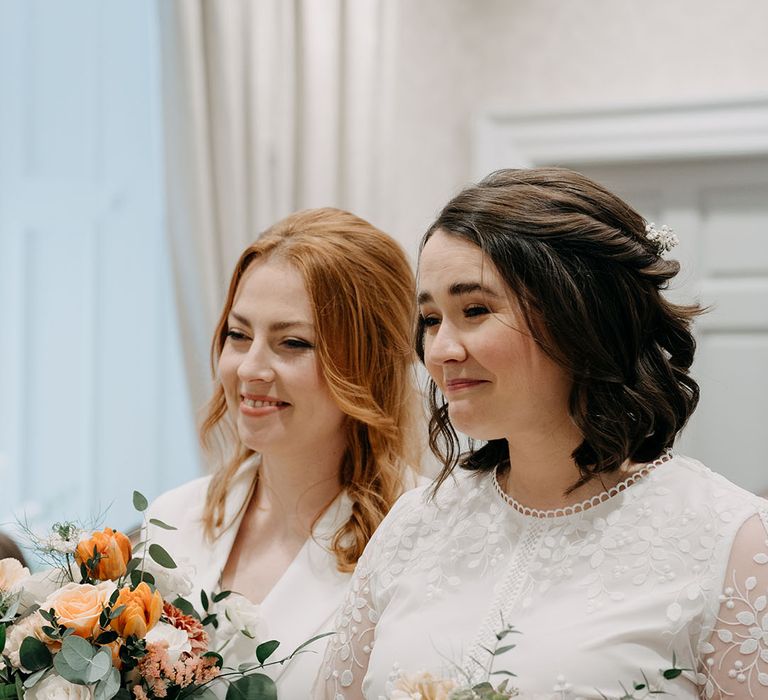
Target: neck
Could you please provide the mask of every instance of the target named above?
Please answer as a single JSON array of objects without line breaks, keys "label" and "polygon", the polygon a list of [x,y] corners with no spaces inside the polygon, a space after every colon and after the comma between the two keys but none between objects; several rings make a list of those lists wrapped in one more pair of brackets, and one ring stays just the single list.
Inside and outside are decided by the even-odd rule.
[{"label": "neck", "polygon": [[624,474],[611,473],[592,480],[565,496],[566,491],[580,478],[580,473],[571,455],[584,438],[568,417],[555,429],[544,429],[508,436],[510,469],[499,481],[507,494],[523,505],[532,509],[547,510],[566,507],[587,499],[618,483]]},{"label": "neck", "polygon": [[276,536],[307,538],[311,533],[312,527],[318,517],[336,497],[341,490],[339,474],[345,447],[341,444],[334,447],[325,446],[321,449],[298,451],[291,454],[273,455],[262,454],[257,487],[246,514],[261,529],[272,532]]}]

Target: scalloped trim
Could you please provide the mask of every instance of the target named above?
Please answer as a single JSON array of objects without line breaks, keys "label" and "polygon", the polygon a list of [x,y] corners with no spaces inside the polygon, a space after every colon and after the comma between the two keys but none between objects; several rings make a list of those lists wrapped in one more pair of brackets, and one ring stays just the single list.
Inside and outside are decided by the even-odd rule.
[{"label": "scalloped trim", "polygon": [[667,449],[664,453],[653,462],[647,464],[611,488],[581,502],[561,508],[546,510],[536,509],[525,506],[504,492],[498,481],[498,466],[493,471],[493,485],[499,496],[511,507],[522,515],[538,518],[552,518],[568,516],[583,512],[612,498],[619,493],[645,477],[662,464],[669,461],[674,455],[671,449]]}]

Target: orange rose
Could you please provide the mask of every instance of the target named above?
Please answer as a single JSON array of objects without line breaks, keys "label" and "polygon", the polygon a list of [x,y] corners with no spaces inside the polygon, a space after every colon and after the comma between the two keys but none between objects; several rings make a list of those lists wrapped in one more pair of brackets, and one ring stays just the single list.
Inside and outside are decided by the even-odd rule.
[{"label": "orange rose", "polygon": [[95,548],[99,556],[98,561],[94,567],[89,569],[89,575],[95,579],[104,580],[115,580],[122,576],[126,573],[127,565],[132,556],[132,549],[129,539],[122,533],[107,527],[103,532],[94,532],[90,538],[79,543],[75,552],[75,559],[79,565],[86,564],[89,559],[93,558]]},{"label": "orange rose", "polygon": [[120,615],[111,621],[112,629],[124,638],[134,635],[142,639],[147,633],[159,620],[163,609],[163,600],[157,589],[153,594],[147,583],[141,582],[133,591],[126,587],[121,590],[113,608],[124,605],[125,608]]},{"label": "orange rose", "polygon": [[84,638],[88,638],[99,632],[99,617],[115,587],[112,582],[104,582],[95,586],[88,584],[69,583],[49,596],[41,606],[42,610],[54,609],[59,623],[74,630],[74,634]]}]

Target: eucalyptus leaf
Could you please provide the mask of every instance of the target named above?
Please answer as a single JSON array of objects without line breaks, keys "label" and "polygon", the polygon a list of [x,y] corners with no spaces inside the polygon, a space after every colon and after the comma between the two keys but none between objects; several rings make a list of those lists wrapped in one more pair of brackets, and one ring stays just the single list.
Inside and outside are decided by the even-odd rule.
[{"label": "eucalyptus leaf", "polygon": [[138,491],[134,490],[133,495],[133,503],[134,507],[138,512],[142,512],[146,510],[148,506],[148,501],[145,496]]},{"label": "eucalyptus leaf", "polygon": [[45,668],[34,673],[27,678],[23,683],[25,690],[30,688],[34,686],[42,677],[49,669]]},{"label": "eucalyptus leaf", "polygon": [[3,623],[1,626],[0,624],[0,652],[2,652],[5,647],[6,639],[6,627]]},{"label": "eucalyptus leaf", "polygon": [[82,685],[86,684],[85,676],[87,667],[77,670],[73,669],[67,662],[63,654],[59,653],[53,656],[53,664],[54,668],[59,675],[66,680],[72,683]]},{"label": "eucalyptus leaf", "polygon": [[156,563],[165,568],[173,569],[178,567],[168,552],[158,544],[154,543],[149,546],[148,552],[150,556]]},{"label": "eucalyptus leaf", "polygon": [[277,700],[277,689],[273,680],[264,674],[251,674],[243,677],[231,683],[227,691],[225,700]]},{"label": "eucalyptus leaf", "polygon": [[93,658],[89,667],[86,672],[86,679],[88,683],[95,683],[107,677],[113,669],[112,662],[112,657],[111,650],[106,647],[102,647]]},{"label": "eucalyptus leaf", "polygon": [[47,647],[41,641],[34,637],[28,636],[22,642],[20,649],[19,655],[22,666],[29,671],[33,672],[50,667],[52,660],[51,654]]},{"label": "eucalyptus leaf", "polygon": [[177,527],[168,524],[158,519],[152,518],[148,522],[165,530],[174,531],[178,529]]},{"label": "eucalyptus leaf", "polygon": [[279,642],[276,640],[271,640],[259,644],[256,649],[256,656],[259,662],[262,664],[272,655],[279,646]]},{"label": "eucalyptus leaf", "polygon": [[111,700],[117,693],[120,689],[120,674],[115,668],[111,668],[108,674],[101,680],[97,684],[94,691],[94,700]]},{"label": "eucalyptus leaf", "polygon": [[59,654],[63,656],[68,666],[75,671],[82,671],[86,669],[94,656],[95,652],[94,647],[84,639],[78,636],[71,636],[62,641],[62,647]]}]

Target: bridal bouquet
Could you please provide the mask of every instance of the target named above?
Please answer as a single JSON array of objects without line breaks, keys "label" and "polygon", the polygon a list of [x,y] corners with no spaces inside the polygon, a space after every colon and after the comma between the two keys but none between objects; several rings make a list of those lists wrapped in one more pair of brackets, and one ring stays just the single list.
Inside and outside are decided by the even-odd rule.
[{"label": "bridal bouquet", "polygon": [[[0,699],[55,700],[151,700],[156,698],[214,700],[213,682],[226,689],[226,700],[276,700],[277,694],[273,680],[259,671],[268,665],[286,663],[317,637],[308,641],[283,660],[269,662],[279,644],[274,639],[256,645],[254,661],[232,669],[225,666],[221,655],[210,648],[209,630],[219,626],[218,611],[229,592],[201,594],[202,614],[182,596],[193,589],[188,575],[160,545],[144,541],[133,545],[125,534],[108,528],[88,533],[73,523],[57,523],[47,538],[32,537],[32,545],[51,568],[33,575],[15,559],[0,559]],[[148,504],[144,495],[134,491],[134,507],[143,514]],[[176,529],[158,519],[145,519],[143,532],[147,534],[149,525],[166,529]],[[237,632],[252,638],[252,631],[244,629]]]}]

